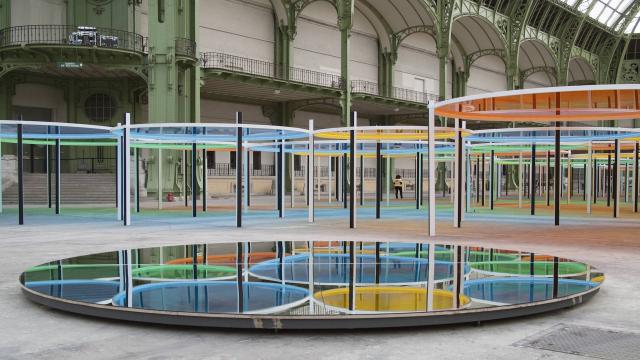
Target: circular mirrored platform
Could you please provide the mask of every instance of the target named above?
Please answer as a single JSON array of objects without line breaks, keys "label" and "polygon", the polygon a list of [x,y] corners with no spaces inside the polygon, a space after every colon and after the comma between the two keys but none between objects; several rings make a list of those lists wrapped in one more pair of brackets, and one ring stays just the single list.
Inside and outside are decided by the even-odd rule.
[{"label": "circular mirrored platform", "polygon": [[58,260],[27,269],[20,278],[24,293],[32,300],[60,310],[106,318],[173,325],[240,328],[305,329],[396,327],[476,322],[535,314],[578,305],[596,294],[604,280],[604,274],[587,264],[550,255],[511,250],[429,243],[308,241],[256,242],[196,244],[122,250]]}]

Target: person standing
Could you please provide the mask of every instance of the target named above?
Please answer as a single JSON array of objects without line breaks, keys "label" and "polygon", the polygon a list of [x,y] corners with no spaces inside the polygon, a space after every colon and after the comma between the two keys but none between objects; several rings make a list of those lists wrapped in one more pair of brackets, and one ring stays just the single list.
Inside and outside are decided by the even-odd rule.
[{"label": "person standing", "polygon": [[396,175],[396,176],[393,182],[394,187],[395,191],[395,195],[396,199],[401,198],[399,199],[403,199],[403,187],[404,183],[402,178],[400,175]]}]

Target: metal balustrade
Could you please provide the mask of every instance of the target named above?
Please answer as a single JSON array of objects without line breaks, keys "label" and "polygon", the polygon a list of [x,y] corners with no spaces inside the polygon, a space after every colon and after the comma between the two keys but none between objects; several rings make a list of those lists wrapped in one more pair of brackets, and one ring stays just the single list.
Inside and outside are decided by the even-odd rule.
[{"label": "metal balustrade", "polygon": [[196,42],[190,39],[184,38],[177,38],[175,41],[175,51],[176,55],[180,55],[195,58],[196,56]]},{"label": "metal balustrade", "polygon": [[[393,87],[391,97],[395,99],[420,103],[425,104],[430,100],[438,100],[438,95],[407,89],[394,87]],[[381,96],[385,96],[377,83],[363,80],[353,80],[351,83],[351,89],[352,93],[367,94]]]},{"label": "metal balustrade", "polygon": [[65,25],[24,25],[20,26],[8,27],[0,30],[0,47],[7,47],[29,45],[61,45],[79,47],[91,47],[126,50],[144,53],[146,49],[146,42],[144,37],[138,34],[121,30],[105,28],[84,27],[80,27]]},{"label": "metal balustrade", "polygon": [[[216,163],[214,168],[210,164],[207,172],[209,176],[216,177],[230,177],[236,175],[236,171],[235,167],[231,168],[231,164],[227,163]],[[251,176],[275,176],[275,165],[262,165],[260,169],[251,169]]]},{"label": "metal balustrade", "polygon": [[214,52],[208,52],[201,55],[201,65],[203,69],[219,69],[248,74],[265,77],[274,78],[335,89],[342,89],[344,85],[342,78],[338,75],[292,67],[288,67],[288,77],[280,71],[276,71],[277,67],[274,63],[266,61],[241,57],[233,55]]}]

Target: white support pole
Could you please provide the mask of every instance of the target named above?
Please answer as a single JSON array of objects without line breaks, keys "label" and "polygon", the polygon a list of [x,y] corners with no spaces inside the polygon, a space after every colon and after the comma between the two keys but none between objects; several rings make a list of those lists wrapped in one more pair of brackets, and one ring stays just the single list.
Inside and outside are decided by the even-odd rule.
[{"label": "white support pole", "polygon": [[130,308],[133,307],[133,290],[132,271],[132,267],[131,250],[129,249],[125,250],[127,261],[126,265],[127,269],[126,273],[127,281],[128,287],[127,285],[126,294],[127,302],[126,306]]},{"label": "white support pole", "polygon": [[495,198],[497,199],[501,198],[502,182],[502,167],[497,156],[496,157],[495,161],[496,171],[496,191]]},{"label": "white support pole", "polygon": [[386,204],[388,208],[390,205],[390,197],[391,177],[391,165],[390,167],[391,158],[389,155],[389,144],[387,144],[387,156],[385,161],[386,163]]},{"label": "white support pole", "polygon": [[331,204],[332,202],[332,192],[333,194],[332,187],[332,163],[333,157],[328,155],[327,159],[328,171],[328,203]]},{"label": "white support pole", "polygon": [[[116,161],[116,181],[117,191],[118,195],[116,201],[116,218],[119,222],[123,220],[122,215],[122,193],[123,189],[122,178],[122,150],[123,146],[122,141],[122,137],[118,136],[117,142]],[[121,127],[121,123],[117,123],[117,127]]]},{"label": "white support pole", "polygon": [[522,150],[519,154],[518,176],[518,207],[522,209],[523,201],[523,185],[524,180],[523,173],[523,155]]},{"label": "white support pole", "polygon": [[614,169],[616,176],[616,184],[614,184],[614,190],[615,188],[614,194],[616,198],[614,202],[615,204],[615,213],[617,217],[620,217],[620,201],[621,185],[620,187],[621,179],[621,168],[620,164],[621,158],[620,154],[621,152],[622,142],[618,139],[618,145],[616,150],[615,165],[615,169]]},{"label": "white support pole", "polygon": [[290,198],[291,208],[295,208],[295,152],[292,151],[292,152],[290,156],[290,170],[291,194]]},{"label": "white support pole", "polygon": [[573,178],[572,177],[572,165],[571,150],[568,151],[567,160],[567,204],[570,204],[571,200],[571,191]]},{"label": "white support pole", "polygon": [[124,210],[125,216],[124,221],[124,225],[127,226],[131,224],[131,162],[130,131],[129,127],[131,123],[131,117],[130,113],[126,113],[125,118],[125,127],[124,132],[125,136],[124,147],[124,176],[125,180],[124,189]]},{"label": "white support pole", "polygon": [[250,178],[249,174],[250,170],[250,165],[249,156],[250,156],[248,144],[245,142],[243,146],[243,154],[244,160],[243,158],[244,174],[243,181],[244,185],[244,189],[243,206],[244,204],[243,212],[248,214],[249,208],[249,202],[250,182]]},{"label": "white support pole", "polygon": [[320,184],[321,174],[321,168],[319,158],[315,157],[313,160],[314,165],[314,169],[315,179],[314,186],[318,185],[318,189],[317,191],[314,189],[315,194],[316,192],[316,197],[317,201],[321,200]]},{"label": "white support pole", "polygon": [[[435,155],[435,102],[429,102],[429,109],[428,132],[428,174],[429,196],[429,209],[428,234],[431,238],[436,235],[436,213],[435,182],[436,182]],[[435,252],[435,245],[432,252],[431,245],[430,246],[429,258],[431,258]],[[429,293],[429,295],[432,303],[433,291]],[[430,271],[430,275],[431,277],[435,271]],[[433,262],[430,262],[429,266],[433,266]]]},{"label": "white support pole", "polygon": [[[462,181],[461,195],[462,197],[462,207],[461,205],[462,210],[461,219],[464,221],[465,217],[467,202],[471,199],[468,199],[469,193],[467,189],[467,185],[469,171],[467,168],[468,164],[467,157],[467,152],[466,143],[463,138],[461,143],[462,149],[462,154],[461,158],[462,164],[461,168],[463,172],[461,176],[463,180]],[[466,129],[466,121],[462,121],[462,129]]]},{"label": "white support pole", "polygon": [[338,194],[337,198],[338,202],[342,202],[344,193],[343,188],[343,176],[346,176],[343,172],[343,167],[342,163],[344,158],[341,154],[337,158],[337,167],[336,171],[338,179],[338,184],[336,190]]},{"label": "white support pole", "polygon": [[458,202],[460,198],[460,193],[461,189],[458,188],[458,177],[462,176],[458,172],[458,164],[461,159],[459,159],[458,155],[461,145],[459,137],[460,125],[460,121],[457,117],[454,121],[454,141],[455,145],[454,152],[454,165],[452,171],[452,181],[451,186],[454,197],[453,210],[453,224],[454,228],[458,228]]},{"label": "white support pole", "polygon": [[314,298],[313,294],[315,294],[314,279],[314,254],[315,254],[314,250],[315,246],[313,241],[309,241],[308,244],[309,251],[308,270],[308,278],[309,282],[308,286],[309,290],[309,294],[311,294],[309,303],[310,307],[309,311],[310,315],[315,313],[315,305]]},{"label": "white support pole", "polygon": [[157,168],[158,172],[157,174],[158,178],[158,208],[160,211],[163,207],[163,198],[162,200],[163,194],[162,173],[162,149],[158,148]]},{"label": "white support pole", "polygon": [[[429,248],[428,257],[428,269],[427,292],[427,311],[429,312],[433,311],[434,307],[434,300],[435,278],[435,256],[436,248],[435,243],[429,243],[428,248]],[[430,117],[434,113],[430,110]]]},{"label": "white support pole", "polygon": [[[280,155],[281,159],[280,164],[282,165],[280,169],[277,170],[280,172],[280,195],[281,193],[280,200],[280,205],[282,209],[282,218],[285,218],[285,208],[286,188],[285,183],[286,185],[285,177],[286,159],[285,155],[286,153],[285,148],[286,144],[284,139],[281,139],[281,145],[283,150]],[[313,176],[313,171],[310,175]]]},{"label": "white support pole", "polygon": [[[625,198],[624,202],[627,203],[628,203],[629,196],[629,185],[628,187],[629,179],[629,170],[628,161],[625,160],[625,168],[623,181],[624,183],[624,198]],[[622,145],[623,144],[619,145],[622,146]]]},{"label": "white support pole", "polygon": [[[314,130],[314,120],[310,118],[309,123],[309,135],[308,142],[309,150],[308,148],[309,158],[309,168],[314,169],[315,155]],[[308,198],[309,202],[308,209],[308,222],[313,224],[314,220],[314,199],[313,192],[315,188],[314,177],[312,171],[311,176],[307,177],[308,181],[307,188],[311,191]],[[312,262],[311,257],[314,255],[310,255],[310,263]],[[311,280],[311,274],[310,277]]]},{"label": "white support pole", "polygon": [[589,141],[588,146],[588,154],[586,171],[585,178],[585,188],[586,198],[587,212],[590,216],[592,212],[592,190],[591,192],[592,186],[592,178],[594,174],[592,173],[593,161],[593,145],[592,141]]}]

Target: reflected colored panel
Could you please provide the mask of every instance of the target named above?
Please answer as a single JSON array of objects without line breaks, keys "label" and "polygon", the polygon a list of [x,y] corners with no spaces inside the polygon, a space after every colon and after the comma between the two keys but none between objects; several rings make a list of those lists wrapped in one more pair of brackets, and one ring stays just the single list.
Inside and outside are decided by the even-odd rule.
[{"label": "reflected colored panel", "polygon": [[[553,279],[547,278],[517,277],[519,278],[491,278],[467,281],[464,285],[464,294],[472,298],[473,301],[484,301],[495,305],[508,304],[519,304],[545,300],[549,300],[553,298]],[[558,296],[561,297],[575,294],[589,290],[599,285],[597,283],[579,280],[559,279]]]},{"label": "reflected colored panel", "polygon": [[51,281],[34,281],[26,282],[25,286],[32,290],[46,295],[64,299],[92,303],[99,303],[108,302],[119,290],[119,283],[112,281],[88,280],[55,280]]},{"label": "reflected colored panel", "polygon": [[[228,313],[238,313],[237,283],[232,281],[186,281],[182,282],[156,283],[133,287],[133,307],[142,309],[185,312]],[[308,290],[293,286],[267,283],[245,282],[243,286],[244,302],[244,312],[252,312],[284,310],[298,305],[307,300]],[[117,306],[123,306],[125,294],[120,293],[113,298],[113,304]]]}]

